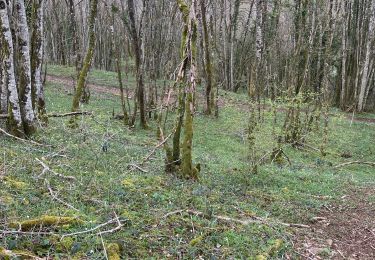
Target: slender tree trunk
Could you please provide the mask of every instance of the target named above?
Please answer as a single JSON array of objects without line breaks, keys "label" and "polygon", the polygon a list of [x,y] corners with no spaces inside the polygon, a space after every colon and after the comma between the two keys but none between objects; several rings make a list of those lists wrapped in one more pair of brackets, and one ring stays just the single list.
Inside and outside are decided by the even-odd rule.
[{"label": "slender tree trunk", "polygon": [[17,19],[17,29],[18,43],[19,63],[18,62],[19,69],[19,78],[18,83],[20,94],[20,99],[21,115],[25,132],[26,135],[30,135],[35,132],[36,129],[34,123],[35,117],[32,102],[31,75],[30,47],[29,37],[29,33],[25,7],[24,0],[16,0]]},{"label": "slender tree trunk", "polygon": [[[196,13],[196,4],[195,0],[193,0],[190,9],[190,14],[188,20],[188,37],[186,43],[186,49],[188,57],[190,67],[189,80],[188,85],[190,86],[185,87],[185,94],[186,98],[185,107],[184,134],[184,138],[182,146],[182,159],[181,157],[182,165],[182,177],[190,179],[198,179],[198,170],[193,166],[192,159],[193,126],[194,110],[194,97],[196,86],[196,52],[197,36]],[[181,12],[185,15],[188,11],[186,4],[183,3],[183,0],[178,0]]]},{"label": "slender tree trunk", "polygon": [[358,101],[357,108],[358,112],[362,112],[364,109],[366,104],[365,101],[367,98],[366,93],[368,93],[367,88],[370,74],[368,73],[371,71],[370,64],[370,56],[374,53],[371,47],[371,45],[374,39],[375,15],[375,3],[373,0],[372,2],[370,10],[369,26],[367,39],[366,44],[365,56],[365,60],[363,65],[361,82]]},{"label": "slender tree trunk", "polygon": [[123,113],[125,126],[129,124],[129,116],[128,112],[126,108],[126,102],[130,102],[128,100],[128,92],[126,92],[126,100],[124,94],[124,90],[122,78],[121,63],[121,51],[119,41],[116,40],[115,33],[115,17],[114,19],[115,12],[116,11],[112,10],[112,24],[111,28],[112,44],[112,48],[115,53],[115,61],[120,90],[121,104],[122,111]]},{"label": "slender tree trunk", "polygon": [[[84,92],[85,85],[87,78],[88,72],[91,66],[92,60],[94,55],[96,38],[95,31],[95,25],[97,14],[98,0],[91,0],[91,4],[89,22],[89,44],[84,63],[80,72],[79,78],[77,84],[76,90],[73,101],[72,108],[72,112],[75,112],[79,110],[80,103],[82,96]],[[74,126],[76,117],[72,117],[70,123]]]},{"label": "slender tree trunk", "polygon": [[77,79],[79,79],[81,58],[79,54],[80,52],[79,44],[78,31],[76,17],[74,0],[69,0],[70,24],[70,28],[72,36],[72,61],[74,62],[77,75]]},{"label": "slender tree trunk", "polygon": [[11,30],[9,22],[8,11],[8,3],[4,0],[0,0],[0,10],[1,42],[1,52],[3,56],[5,79],[6,77],[5,85],[7,86],[8,96],[8,116],[7,127],[10,133],[17,136],[21,136],[25,133],[22,125],[22,121],[19,102],[19,98],[18,91],[16,83],[14,65],[14,57],[13,42]]},{"label": "slender tree trunk", "polygon": [[200,0],[201,13],[202,17],[202,21],[204,44],[205,63],[206,87],[206,114],[210,115],[212,112],[212,104],[213,104],[211,99],[212,93],[212,67],[210,53],[210,47],[209,34],[207,25],[206,12],[206,5],[205,0]]},{"label": "slender tree trunk", "polygon": [[[346,101],[347,91],[346,83],[347,73],[347,20],[348,14],[345,13],[342,28],[342,53],[341,74],[341,83],[340,100],[339,104],[340,104],[341,109],[344,109]],[[347,0],[344,0],[343,3],[344,10],[347,10]]]},{"label": "slender tree trunk", "polygon": [[[137,80],[137,92],[136,90],[137,96],[138,104],[140,111],[140,123],[142,128],[147,128],[146,116],[145,111],[145,101],[144,86],[142,68],[141,49],[141,45],[140,40],[138,36],[136,25],[135,16],[135,6],[133,0],[128,0],[128,7],[130,27],[130,32],[132,39],[134,55],[135,55],[136,76]],[[136,113],[136,110],[133,112]]]},{"label": "slender tree trunk", "polygon": [[38,114],[38,118],[46,123],[48,121],[48,117],[46,116],[46,112],[44,92],[44,88],[42,80],[42,65],[43,61],[44,33],[44,0],[34,0],[33,5],[33,12],[32,16],[33,26],[32,40],[31,44],[32,50],[31,54],[32,70],[32,79],[33,101],[33,105],[34,109]]}]

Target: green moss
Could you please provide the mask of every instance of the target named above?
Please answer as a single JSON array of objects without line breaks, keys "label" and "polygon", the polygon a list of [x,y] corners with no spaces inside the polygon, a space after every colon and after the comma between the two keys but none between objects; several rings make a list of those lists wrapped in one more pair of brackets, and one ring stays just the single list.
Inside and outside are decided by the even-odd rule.
[{"label": "green moss", "polygon": [[273,243],[269,248],[268,253],[270,256],[274,256],[278,254],[278,253],[282,247],[284,243],[283,240],[279,239],[276,239]]},{"label": "green moss", "polygon": [[6,248],[0,247],[0,258],[5,260],[16,259],[39,259],[36,255],[31,252],[24,250],[13,250],[13,251],[5,249]]},{"label": "green moss", "polygon": [[134,181],[131,179],[125,179],[121,181],[121,184],[126,187],[132,189],[135,187]]},{"label": "green moss", "polygon": [[58,251],[65,252],[69,252],[71,249],[74,243],[74,241],[72,237],[65,237],[62,239],[56,244],[56,248]]},{"label": "green moss", "polygon": [[256,260],[262,260],[270,258],[268,257],[273,257],[277,256],[278,253],[281,249],[284,243],[283,244],[283,240],[279,239],[275,239],[277,240],[273,241],[271,245],[267,248],[265,252],[261,254],[256,256]]},{"label": "green moss", "polygon": [[50,216],[46,215],[39,218],[28,220],[21,222],[11,223],[9,226],[12,228],[21,228],[22,231],[25,231],[30,230],[36,227],[44,226],[45,227],[58,226],[73,225],[82,223],[84,222],[75,217],[70,217]]},{"label": "green moss", "polygon": [[108,260],[120,260],[121,258],[121,254],[120,245],[116,243],[110,243],[106,245],[106,249],[108,258]]},{"label": "green moss", "polygon": [[4,196],[0,197],[0,205],[9,205],[13,203],[14,201],[13,197],[9,196]]},{"label": "green moss", "polygon": [[200,243],[204,240],[206,236],[205,235],[201,235],[191,240],[189,243],[190,246],[194,246]]},{"label": "green moss", "polygon": [[12,256],[13,257],[15,257],[17,256],[10,251],[5,249],[6,248],[0,247],[0,258],[6,260],[10,260]]},{"label": "green moss", "polygon": [[5,184],[9,187],[13,189],[20,190],[24,190],[28,188],[28,184],[24,182],[13,179],[9,177],[5,177],[4,180]]}]

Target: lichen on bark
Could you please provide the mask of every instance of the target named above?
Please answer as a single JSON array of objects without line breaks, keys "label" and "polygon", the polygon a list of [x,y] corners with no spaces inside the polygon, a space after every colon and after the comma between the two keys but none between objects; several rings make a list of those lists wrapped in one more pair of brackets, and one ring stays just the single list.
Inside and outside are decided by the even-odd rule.
[{"label": "lichen on bark", "polygon": [[1,47],[0,51],[3,58],[4,69],[3,74],[4,72],[6,78],[5,83],[7,85],[8,95],[8,108],[7,106],[8,113],[7,128],[10,133],[16,136],[23,136],[24,134],[22,123],[19,101],[19,96],[15,78],[14,59],[13,39],[10,27],[8,12],[8,3],[4,0],[0,0],[0,20],[1,36],[0,34]]},{"label": "lichen on bark", "polygon": [[27,135],[31,135],[36,131],[35,122],[35,117],[32,102],[31,77],[30,45],[28,24],[27,20],[24,0],[16,0],[17,20],[17,32],[19,65],[18,68],[18,83],[20,103],[21,112],[21,116],[25,133]]}]

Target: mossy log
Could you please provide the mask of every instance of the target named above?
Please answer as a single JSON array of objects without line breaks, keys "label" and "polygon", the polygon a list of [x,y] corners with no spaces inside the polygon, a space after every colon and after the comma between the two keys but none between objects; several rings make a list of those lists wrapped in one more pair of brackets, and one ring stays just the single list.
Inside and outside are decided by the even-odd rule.
[{"label": "mossy log", "polygon": [[13,250],[15,251],[8,250],[2,247],[0,247],[0,259],[8,260],[13,259],[31,259],[38,260],[43,258],[40,258],[31,252],[24,250]]},{"label": "mossy log", "polygon": [[11,228],[15,228],[19,229],[23,231],[26,231],[43,226],[44,227],[51,227],[56,226],[71,225],[80,224],[84,222],[76,217],[68,217],[52,216],[46,215],[38,218],[27,220],[20,222],[16,222],[12,223],[9,225]]}]

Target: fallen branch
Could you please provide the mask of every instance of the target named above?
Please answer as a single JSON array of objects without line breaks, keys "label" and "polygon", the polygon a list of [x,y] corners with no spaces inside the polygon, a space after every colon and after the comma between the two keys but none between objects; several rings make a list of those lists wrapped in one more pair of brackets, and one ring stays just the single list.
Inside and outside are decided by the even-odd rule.
[{"label": "fallen branch", "polygon": [[166,143],[171,136],[172,136],[175,131],[173,131],[164,139],[163,137],[163,141],[158,144],[142,161],[140,164],[141,165],[142,165],[147,161],[150,159],[150,158],[157,150],[159,148]]},{"label": "fallen branch", "polygon": [[116,212],[114,212],[116,223],[117,221],[117,226],[115,228],[108,230],[97,233],[97,235],[103,236],[102,235],[104,234],[113,233],[121,229],[123,226],[120,221],[118,216],[117,216]]},{"label": "fallen branch", "polygon": [[75,180],[77,179],[73,176],[66,176],[62,174],[58,173],[54,171],[42,161],[40,159],[36,158],[35,159],[38,163],[42,165],[43,169],[41,174],[37,177],[40,177],[46,173],[46,172],[50,172],[56,176],[67,180]]},{"label": "fallen branch", "polygon": [[115,222],[117,223],[117,226],[114,228],[109,230],[103,231],[96,233],[96,235],[102,235],[108,233],[112,233],[122,228],[123,226],[119,220],[118,216],[116,215],[115,219],[112,219],[107,222],[106,222],[95,227],[87,230],[76,232],[65,234],[61,236],[61,240],[62,239],[65,237],[80,235],[90,233]]},{"label": "fallen branch", "polygon": [[140,171],[144,173],[148,173],[148,171],[135,164],[128,164],[129,167],[132,167],[139,170]]},{"label": "fallen branch", "polygon": [[375,167],[375,162],[358,161],[357,161],[350,161],[352,162],[347,162],[334,166],[335,169],[350,165],[355,164],[361,164],[368,165],[374,167]]},{"label": "fallen branch", "polygon": [[64,117],[74,116],[81,115],[92,115],[93,113],[89,111],[84,111],[80,112],[73,112],[61,114],[51,113],[53,114],[47,114],[47,117],[57,118]]},{"label": "fallen branch", "polygon": [[81,231],[63,234],[59,234],[55,232],[40,232],[32,231],[10,230],[0,230],[0,234],[3,235],[17,235],[38,236],[43,235],[50,236],[54,235],[55,236],[60,236],[60,239],[67,237],[91,233],[104,227],[117,222],[117,226],[115,228],[103,231],[98,232],[94,235],[101,235],[114,232],[120,230],[123,226],[120,221],[117,215],[116,214],[116,218],[96,226],[90,229]]},{"label": "fallen branch", "polygon": [[301,147],[306,147],[312,150],[319,152],[321,152],[321,151],[320,149],[305,143],[297,142],[296,142],[293,144]]},{"label": "fallen branch", "polygon": [[[56,113],[51,113],[46,115],[47,117],[52,118],[67,117],[71,116],[84,115],[92,115],[93,113],[89,111],[84,111],[80,112],[72,112],[60,114]],[[6,114],[0,114],[0,119],[4,119],[3,120],[8,118],[8,115]]]},{"label": "fallen branch", "polygon": [[47,145],[39,143],[34,141],[21,138],[20,138],[9,133],[4,130],[5,129],[0,128],[0,132],[1,132],[5,135],[12,138],[22,142],[28,143],[39,146],[46,147],[50,147],[50,145]]},{"label": "fallen branch", "polygon": [[[288,227],[303,228],[310,228],[310,226],[304,224],[288,223],[280,222],[278,221],[273,223],[266,220],[262,218],[253,216],[251,219],[245,219],[245,220],[233,218],[225,216],[217,215],[212,215],[212,217],[225,222],[233,222],[238,224],[245,225],[245,226],[254,223],[263,224],[268,225],[277,224]],[[168,213],[162,217],[166,218],[172,215],[185,212],[189,214],[205,217],[207,215],[202,212],[194,210],[187,209],[185,210],[178,210]]]},{"label": "fallen branch", "polygon": [[71,209],[75,210],[75,211],[79,212],[80,211],[73,206],[59,198],[57,196],[50,186],[49,182],[46,180],[45,180],[47,188],[49,191],[49,192],[53,199],[54,199],[64,205]]},{"label": "fallen branch", "polygon": [[27,259],[42,260],[46,258],[40,258],[31,252],[24,250],[16,250],[14,251],[8,250],[2,247],[0,247],[0,255],[1,259]]}]

